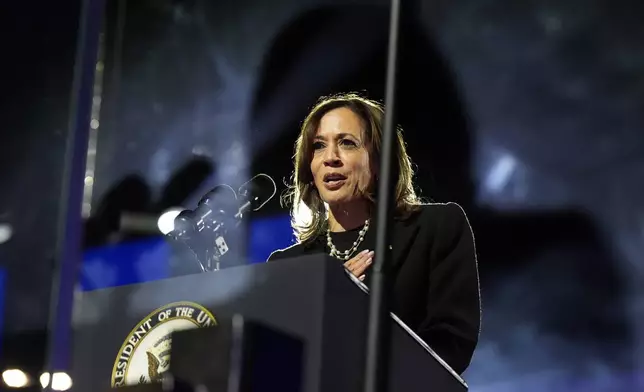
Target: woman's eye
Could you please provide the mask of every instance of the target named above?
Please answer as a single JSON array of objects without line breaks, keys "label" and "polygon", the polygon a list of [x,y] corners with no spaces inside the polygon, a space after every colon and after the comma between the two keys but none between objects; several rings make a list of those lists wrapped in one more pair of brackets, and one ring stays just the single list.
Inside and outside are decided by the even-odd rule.
[{"label": "woman's eye", "polygon": [[344,139],[342,140],[341,141],[341,145],[350,146],[355,146],[357,145],[356,142],[353,141],[349,139]]},{"label": "woman's eye", "polygon": [[313,145],[313,149],[316,150],[320,149],[324,147],[322,142],[314,142]]}]

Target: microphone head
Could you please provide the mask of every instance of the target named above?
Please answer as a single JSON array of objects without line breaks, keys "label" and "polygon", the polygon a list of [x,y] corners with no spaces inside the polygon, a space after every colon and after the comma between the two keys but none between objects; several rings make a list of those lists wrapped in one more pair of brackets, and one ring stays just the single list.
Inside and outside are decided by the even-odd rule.
[{"label": "microphone head", "polygon": [[245,199],[250,202],[252,211],[256,211],[263,207],[266,203],[272,199],[276,193],[277,189],[275,182],[268,174],[260,173],[251,178],[251,179],[239,187],[238,192],[240,198]]},{"label": "microphone head", "polygon": [[223,210],[231,212],[236,208],[238,203],[236,194],[233,188],[228,185],[221,184],[216,186],[203,196],[199,202],[197,207],[204,207],[211,209]]},{"label": "microphone head", "polygon": [[194,219],[195,215],[193,211],[189,210],[184,210],[177,215],[174,220],[174,229],[168,234],[172,236],[176,239],[183,238],[190,238],[196,231],[196,227]]},{"label": "microphone head", "polygon": [[238,209],[238,203],[237,196],[233,188],[224,184],[222,184],[215,187],[202,197],[194,211],[196,224],[199,231],[216,226],[220,221],[228,216],[232,217]]}]

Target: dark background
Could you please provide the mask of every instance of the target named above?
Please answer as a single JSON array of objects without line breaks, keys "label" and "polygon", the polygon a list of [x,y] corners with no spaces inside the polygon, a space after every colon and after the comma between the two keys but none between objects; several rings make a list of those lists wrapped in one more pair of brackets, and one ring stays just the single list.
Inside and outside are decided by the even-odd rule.
[{"label": "dark background", "polygon": [[[417,171],[417,183],[426,199],[459,202],[467,212],[475,234],[481,273],[484,317],[480,344],[466,378],[473,391],[538,390],[624,390],[642,382],[644,207],[644,17],[642,2],[623,0],[558,1],[425,1],[405,17],[401,59],[399,116]],[[191,207],[215,183],[239,184],[257,172],[265,172],[280,181],[290,175],[292,150],[298,124],[319,95],[355,89],[379,100],[383,94],[388,13],[385,2],[282,1],[235,1],[108,1],[95,100],[97,126],[92,130],[85,188],[85,247],[124,243],[151,233],[134,232],[118,223],[125,211],[154,217],[171,206]],[[47,319],[61,189],[64,140],[69,128],[71,89],[79,13],[79,1],[50,2],[3,4],[1,14],[3,62],[0,223],[12,229],[12,237],[0,245],[0,261],[6,274],[2,358],[7,362],[26,337],[40,339]],[[254,217],[265,218],[285,213],[276,198]],[[44,352],[39,340],[32,353]]]}]

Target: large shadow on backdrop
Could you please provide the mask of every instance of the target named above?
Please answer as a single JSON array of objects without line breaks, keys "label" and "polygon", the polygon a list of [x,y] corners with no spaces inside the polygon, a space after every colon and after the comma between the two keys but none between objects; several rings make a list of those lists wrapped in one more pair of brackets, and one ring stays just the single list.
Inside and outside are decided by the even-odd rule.
[{"label": "large shadow on backdrop", "polygon": [[144,178],[134,174],[126,176],[114,185],[98,202],[92,215],[86,222],[84,247],[87,248],[104,245],[113,242],[129,241],[151,235],[143,229],[139,232],[122,227],[121,220],[124,215],[129,213],[150,215],[151,217],[158,216],[167,209],[183,205],[188,198],[211,176],[214,171],[213,163],[208,159],[194,158],[176,170],[164,185],[158,198],[153,197],[151,188]]},{"label": "large shadow on backdrop", "polygon": [[[564,382],[578,382],[608,369],[612,372],[630,372],[632,335],[629,329],[624,293],[620,285],[618,267],[589,216],[576,209],[503,213],[476,206],[472,163],[474,129],[459,95],[456,80],[444,58],[420,25],[410,17],[403,22],[399,78],[398,122],[403,126],[410,153],[417,165],[417,181],[426,197],[438,202],[457,201],[466,209],[475,233],[481,275],[484,316],[479,350],[468,373],[478,381],[508,378],[510,372],[521,374],[557,369],[575,378]],[[260,169],[279,179],[289,176],[292,170],[293,145],[301,121],[319,96],[338,92],[359,91],[374,99],[383,99],[388,26],[388,9],[344,6],[319,8],[303,13],[283,28],[275,38],[263,62],[252,108],[252,139],[255,143],[254,172]]]}]

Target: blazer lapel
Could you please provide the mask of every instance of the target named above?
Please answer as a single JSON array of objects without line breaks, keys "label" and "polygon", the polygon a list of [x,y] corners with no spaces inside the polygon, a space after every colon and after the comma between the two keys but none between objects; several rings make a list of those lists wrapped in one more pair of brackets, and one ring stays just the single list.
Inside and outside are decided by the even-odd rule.
[{"label": "blazer lapel", "polygon": [[[410,249],[412,243],[417,234],[419,227],[414,223],[409,221],[396,219],[393,223],[393,227],[391,228],[389,245],[391,250],[391,258],[392,256],[391,266],[392,270],[396,270],[400,264],[404,261]],[[376,233],[375,226],[367,235],[372,237],[372,240],[375,245]]]},{"label": "blazer lapel", "polygon": [[390,245],[392,261],[391,266],[392,270],[396,270],[405,259],[418,232],[419,228],[417,225],[407,221],[395,220],[393,227],[393,231],[390,236]]}]

